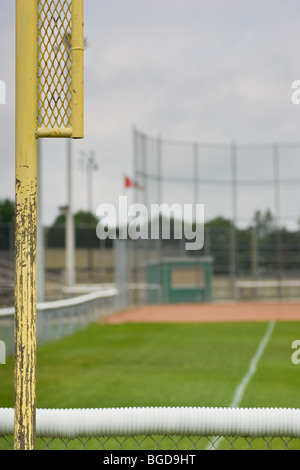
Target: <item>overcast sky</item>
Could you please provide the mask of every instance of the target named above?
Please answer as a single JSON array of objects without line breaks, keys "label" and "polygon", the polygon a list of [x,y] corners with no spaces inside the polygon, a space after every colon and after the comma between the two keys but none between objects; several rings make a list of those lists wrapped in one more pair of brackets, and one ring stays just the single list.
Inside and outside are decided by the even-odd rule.
[{"label": "overcast sky", "polygon": [[[98,204],[116,202],[123,189],[123,174],[132,175],[132,126],[152,135],[160,135],[164,138],[205,142],[230,142],[234,139],[238,143],[300,142],[300,107],[291,103],[291,82],[300,78],[299,39],[300,0],[156,0],[85,0],[85,34],[88,44],[85,54],[85,140],[73,142],[74,184],[74,210],[87,208],[86,176],[80,168],[80,151],[94,151],[99,169],[94,173],[93,204],[95,214]],[[15,18],[15,2],[11,0],[0,0],[0,80],[5,81],[7,88],[6,105],[0,105],[0,198],[14,198],[14,104]],[[66,204],[66,140],[42,140],[42,154],[43,220],[45,224],[51,224],[58,213],[58,207]],[[298,160],[294,155],[292,177],[300,176]],[[260,172],[258,160],[251,165]],[[295,206],[295,211],[300,211],[300,201]],[[290,197],[298,199],[299,190]]]}]

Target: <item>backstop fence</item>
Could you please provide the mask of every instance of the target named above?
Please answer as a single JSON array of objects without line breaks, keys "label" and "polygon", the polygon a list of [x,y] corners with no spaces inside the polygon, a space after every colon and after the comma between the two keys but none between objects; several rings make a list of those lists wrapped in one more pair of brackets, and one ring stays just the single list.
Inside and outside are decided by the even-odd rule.
[{"label": "backstop fence", "polygon": [[[133,156],[134,166],[133,203],[145,205],[149,212],[155,204],[161,206],[160,217],[168,217],[176,223],[176,206],[203,204],[205,213],[204,236],[204,246],[199,252],[185,251],[185,239],[157,240],[148,243],[144,240],[138,240],[134,250],[136,257],[133,264],[143,271],[139,260],[143,252],[145,257],[157,259],[166,256],[212,256],[213,262],[212,298],[216,300],[229,298],[242,299],[299,297],[300,291],[299,265],[300,261],[299,201],[299,186],[300,180],[297,176],[297,166],[300,144],[215,144],[170,140],[151,136],[134,129],[133,134]],[[163,205],[167,205],[169,212],[164,212]]]},{"label": "backstop fence", "polygon": [[163,202],[168,204],[179,203],[206,204],[206,221],[221,216],[230,220],[239,228],[252,223],[256,210],[269,209],[273,215],[273,220],[275,227],[286,226],[299,229],[298,225],[299,209],[297,201],[300,180],[297,176],[297,163],[300,147],[299,143],[273,144],[238,144],[234,142],[230,144],[217,144],[163,139],[159,137],[153,137],[134,129],[133,133],[134,171],[135,179],[138,183],[135,187],[135,201],[148,205]]}]

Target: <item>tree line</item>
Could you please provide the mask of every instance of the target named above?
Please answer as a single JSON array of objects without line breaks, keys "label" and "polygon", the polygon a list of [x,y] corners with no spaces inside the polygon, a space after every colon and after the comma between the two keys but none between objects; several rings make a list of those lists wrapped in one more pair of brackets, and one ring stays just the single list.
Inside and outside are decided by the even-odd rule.
[{"label": "tree line", "polygon": [[[205,223],[205,239],[204,248],[198,252],[187,252],[187,256],[198,256],[209,255],[213,257],[214,270],[215,274],[229,274],[233,271],[239,274],[258,274],[272,272],[291,272],[298,273],[300,264],[300,231],[277,226],[270,210],[257,210],[254,215],[250,224],[245,229],[234,226],[231,220],[222,216],[215,217]],[[95,215],[79,209],[74,215],[76,248],[99,248],[100,242],[96,234],[96,227],[99,221]],[[0,250],[6,250],[11,248],[14,219],[14,202],[8,199],[0,201]],[[65,223],[66,215],[61,212],[55,219],[51,226],[46,229],[45,238],[47,248],[63,248],[65,244]],[[175,221],[170,220],[171,234],[170,240],[162,240],[162,248],[177,253],[180,241],[175,239],[173,229]],[[101,242],[103,248],[112,248],[113,240],[108,239]]]}]

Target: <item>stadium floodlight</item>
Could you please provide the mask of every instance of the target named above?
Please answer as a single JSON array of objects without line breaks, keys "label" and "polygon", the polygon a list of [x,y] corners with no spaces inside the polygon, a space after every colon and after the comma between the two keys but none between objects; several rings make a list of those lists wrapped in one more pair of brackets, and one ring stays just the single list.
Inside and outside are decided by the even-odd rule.
[{"label": "stadium floodlight", "polygon": [[83,0],[16,0],[16,113],[15,136],[16,141],[15,170],[16,181],[15,190],[15,350],[15,377],[14,446],[16,450],[33,450],[35,446],[36,393],[36,242],[37,220],[37,139],[43,137],[56,137],[83,138],[83,51],[84,47],[83,28]]}]

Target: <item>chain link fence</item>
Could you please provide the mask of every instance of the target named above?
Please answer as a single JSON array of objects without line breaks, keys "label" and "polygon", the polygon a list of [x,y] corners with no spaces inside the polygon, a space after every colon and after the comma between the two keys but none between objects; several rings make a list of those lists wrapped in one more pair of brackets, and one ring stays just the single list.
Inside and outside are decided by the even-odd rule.
[{"label": "chain link fence", "polygon": [[[241,300],[296,300],[300,298],[300,279],[299,275],[300,251],[300,232],[291,233],[285,232],[281,244],[280,258],[277,257],[276,244],[276,232],[272,232],[267,236],[259,238],[255,229],[237,230],[236,265],[236,274],[233,276],[231,255],[232,231],[231,227],[211,226],[208,222],[204,229],[205,244],[199,255],[212,258],[212,302],[232,299]],[[98,240],[95,227],[82,227],[76,229],[76,244],[75,257],[76,285],[102,285],[111,286],[119,282],[119,270],[123,271],[122,275],[127,286],[127,305],[145,305],[149,296],[149,289],[155,288],[148,285],[147,276],[149,265],[155,260],[172,257],[193,257],[185,249],[185,240],[172,239],[146,240]],[[75,293],[68,291],[66,284],[65,245],[65,226],[45,228],[45,300],[58,300]],[[0,224],[0,306],[12,306],[14,301],[14,264],[13,227],[9,224]],[[124,246],[125,256],[118,257],[121,242]],[[156,286],[161,289],[159,278]],[[277,270],[280,259],[280,272]],[[125,266],[120,266],[121,261]]]},{"label": "chain link fence", "polygon": [[[220,437],[217,441],[210,437],[194,436],[151,436],[144,436],[125,437],[85,438],[70,440],[59,438],[43,438],[37,439],[36,450],[78,450],[82,451],[87,450],[118,451],[159,451],[188,451],[213,450],[300,450],[300,440],[293,438],[251,438],[227,437]],[[14,445],[12,436],[0,437],[0,450],[13,450]]]},{"label": "chain link fence", "polygon": [[[134,202],[145,205],[149,212],[154,204],[160,205],[167,204],[170,209],[178,203],[182,207],[187,204],[195,208],[197,204],[205,204],[204,246],[198,253],[185,251],[185,240],[176,240],[173,230],[170,240],[160,240],[156,244],[137,239],[134,264],[139,266],[140,252],[146,252],[145,257],[155,259],[167,256],[211,256],[213,260],[213,300],[238,299],[287,299],[300,297],[300,280],[299,276],[300,252],[299,209],[298,205],[300,181],[295,175],[300,144],[214,144],[169,140],[151,136],[134,129],[133,136],[134,158]],[[175,213],[165,214],[162,209],[161,214],[171,218],[171,222],[174,226],[177,217]]]}]

